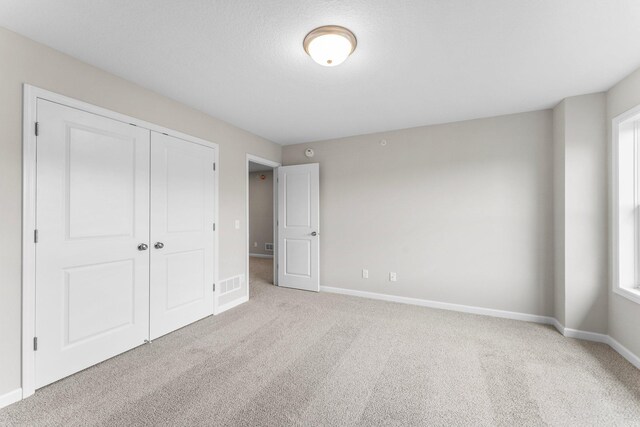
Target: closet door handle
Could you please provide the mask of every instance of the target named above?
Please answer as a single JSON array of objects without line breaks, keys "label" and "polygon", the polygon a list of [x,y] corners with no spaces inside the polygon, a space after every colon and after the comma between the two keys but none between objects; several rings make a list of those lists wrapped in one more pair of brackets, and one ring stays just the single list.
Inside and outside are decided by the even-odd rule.
[{"label": "closet door handle", "polygon": [[148,249],[148,245],[144,243],[142,243],[138,245],[138,249],[139,251],[143,251]]},{"label": "closet door handle", "polygon": [[164,243],[160,242],[156,242],[158,243],[155,243],[154,247],[157,249],[162,249],[164,247]]}]

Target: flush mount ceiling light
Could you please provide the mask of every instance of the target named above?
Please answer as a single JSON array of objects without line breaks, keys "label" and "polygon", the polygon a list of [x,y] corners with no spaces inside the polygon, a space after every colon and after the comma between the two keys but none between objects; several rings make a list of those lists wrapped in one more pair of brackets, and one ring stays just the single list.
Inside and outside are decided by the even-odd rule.
[{"label": "flush mount ceiling light", "polygon": [[323,26],[315,29],[307,34],[303,42],[304,49],[311,58],[316,62],[321,65],[330,67],[338,65],[345,61],[350,54],[355,50],[357,43],[355,35],[349,30],[343,27],[330,25],[332,26]]}]

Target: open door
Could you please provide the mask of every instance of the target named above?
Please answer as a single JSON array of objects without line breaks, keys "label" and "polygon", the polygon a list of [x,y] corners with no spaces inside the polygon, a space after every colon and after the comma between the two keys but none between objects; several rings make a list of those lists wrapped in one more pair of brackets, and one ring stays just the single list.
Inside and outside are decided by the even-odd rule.
[{"label": "open door", "polygon": [[278,167],[278,286],[318,292],[319,287],[319,163]]}]

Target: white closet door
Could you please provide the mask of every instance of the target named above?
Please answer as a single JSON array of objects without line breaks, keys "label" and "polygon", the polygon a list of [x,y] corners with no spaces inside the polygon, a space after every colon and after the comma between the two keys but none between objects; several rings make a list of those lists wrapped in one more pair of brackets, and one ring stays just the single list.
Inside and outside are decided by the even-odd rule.
[{"label": "white closet door", "polygon": [[279,167],[278,172],[278,285],[286,287],[319,292],[319,163],[308,164]]},{"label": "white closet door", "polygon": [[214,305],[213,289],[214,279],[214,169],[215,149],[158,133],[151,132],[151,240],[150,337],[154,339],[213,313]]},{"label": "white closet door", "polygon": [[36,329],[37,341],[35,381],[38,388],[142,344],[148,336],[149,250],[139,250],[138,245],[149,243],[149,131],[134,126],[40,99],[37,104],[39,131],[37,142],[37,218],[38,240],[36,247]]}]

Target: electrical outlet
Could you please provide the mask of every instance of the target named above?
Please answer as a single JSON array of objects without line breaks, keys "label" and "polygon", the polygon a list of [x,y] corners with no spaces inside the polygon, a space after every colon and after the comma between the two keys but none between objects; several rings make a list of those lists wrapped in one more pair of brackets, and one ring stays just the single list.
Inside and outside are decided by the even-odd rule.
[{"label": "electrical outlet", "polygon": [[389,275],[389,281],[393,282],[397,281],[397,277],[396,272],[390,272]]},{"label": "electrical outlet", "polygon": [[258,243],[256,242],[255,241],[253,246],[256,247],[258,246]]},{"label": "electrical outlet", "polygon": [[236,219],[235,222],[235,229],[240,229],[240,220]]},{"label": "electrical outlet", "polygon": [[362,272],[362,278],[367,279],[368,279],[369,275],[368,269],[363,269]]}]

